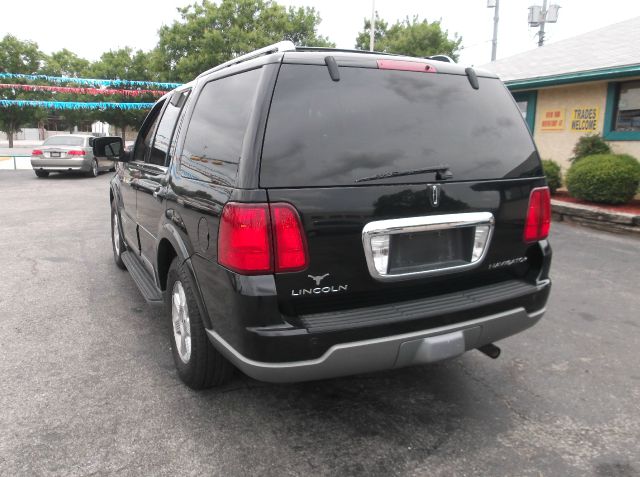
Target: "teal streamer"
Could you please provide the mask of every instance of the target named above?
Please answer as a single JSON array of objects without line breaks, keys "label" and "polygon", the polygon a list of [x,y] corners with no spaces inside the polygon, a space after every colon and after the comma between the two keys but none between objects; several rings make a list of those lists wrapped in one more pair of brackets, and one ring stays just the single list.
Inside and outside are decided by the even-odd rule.
[{"label": "teal streamer", "polygon": [[29,80],[42,80],[57,83],[73,83],[88,86],[104,86],[127,87],[155,87],[165,89],[173,89],[181,85],[181,83],[142,81],[111,79],[97,79],[53,76],[48,75],[28,74],[20,74],[0,72],[0,78],[15,78]]},{"label": "teal streamer", "polygon": [[155,103],[129,103],[107,102],[71,102],[49,101],[15,100],[0,100],[0,107],[18,106],[19,107],[41,107],[49,109],[74,110],[105,109],[135,110],[144,109],[150,109]]}]

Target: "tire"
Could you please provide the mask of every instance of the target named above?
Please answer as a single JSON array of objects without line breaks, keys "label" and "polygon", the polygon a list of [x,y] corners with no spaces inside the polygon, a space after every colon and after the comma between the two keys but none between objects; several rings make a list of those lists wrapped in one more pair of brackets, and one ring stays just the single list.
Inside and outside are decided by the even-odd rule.
[{"label": "tire", "polygon": [[169,321],[169,331],[173,356],[178,375],[185,384],[195,390],[200,390],[221,385],[229,381],[233,375],[234,368],[213,346],[209,340],[200,314],[196,296],[193,291],[195,287],[185,266],[180,264],[179,259],[175,257],[168,270],[166,304]]},{"label": "tire", "polygon": [[49,176],[49,171],[38,170],[34,170],[35,174],[38,178],[45,178]]},{"label": "tire", "polygon": [[122,235],[122,230],[120,224],[120,219],[115,200],[111,205],[111,235],[114,260],[117,266],[122,270],[126,270],[126,267],[121,257],[122,253],[126,250],[126,247]]},{"label": "tire", "polygon": [[89,177],[98,177],[99,173],[99,168],[98,164],[97,159],[94,158],[92,164],[91,170],[88,173]]}]

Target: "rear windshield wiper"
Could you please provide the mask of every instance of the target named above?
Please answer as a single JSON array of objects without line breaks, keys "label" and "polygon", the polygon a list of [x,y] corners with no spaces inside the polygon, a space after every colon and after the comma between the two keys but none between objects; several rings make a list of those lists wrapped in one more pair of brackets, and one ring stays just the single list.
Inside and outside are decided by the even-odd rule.
[{"label": "rear windshield wiper", "polygon": [[355,180],[356,183],[388,178],[421,174],[426,173],[436,173],[436,180],[443,180],[452,179],[453,175],[448,165],[438,165],[433,167],[403,171],[397,171],[387,172],[368,177],[360,178]]}]

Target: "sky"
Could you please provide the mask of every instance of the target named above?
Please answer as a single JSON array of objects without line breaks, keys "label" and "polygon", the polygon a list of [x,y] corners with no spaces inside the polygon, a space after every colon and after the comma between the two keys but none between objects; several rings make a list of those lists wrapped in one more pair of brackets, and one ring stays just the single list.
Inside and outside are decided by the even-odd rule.
[{"label": "sky", "polygon": [[[18,2],[3,2],[0,18],[0,38],[9,32],[22,40],[31,40],[37,42],[41,50],[47,53],[66,48],[89,60],[97,60],[103,52],[126,46],[147,51],[157,44],[157,32],[161,25],[169,24],[180,18],[176,8],[194,2],[189,0],[156,0],[152,2],[135,0],[113,0],[80,4],[76,1],[22,0]],[[380,17],[390,23],[415,15],[430,21],[439,20],[450,36],[457,32],[463,39],[459,63],[480,66],[490,61],[494,10],[487,7],[487,0],[375,0],[375,7]],[[640,2],[628,0],[549,0],[561,6],[558,22],[546,26],[546,42],[550,43],[581,34],[640,15]],[[330,38],[339,48],[353,48],[357,34],[363,27],[364,18],[371,15],[372,0],[277,0],[284,5],[315,7],[322,17],[319,33]],[[536,30],[527,26],[528,5],[542,4],[542,0],[500,0],[500,15],[497,58],[503,58],[535,48],[537,44]]]}]

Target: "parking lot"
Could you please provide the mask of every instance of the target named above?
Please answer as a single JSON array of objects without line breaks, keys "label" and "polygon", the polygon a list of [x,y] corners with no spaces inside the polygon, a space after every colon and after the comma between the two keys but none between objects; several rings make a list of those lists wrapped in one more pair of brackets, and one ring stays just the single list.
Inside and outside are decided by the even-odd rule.
[{"label": "parking lot", "polygon": [[160,310],[147,306],[131,278],[113,264],[109,232],[108,173],[96,178],[52,175],[49,179],[37,179],[31,171],[0,171],[0,469],[0,475],[178,475],[386,475],[471,476],[640,476],[640,240],[556,223],[552,228],[554,287],[546,315],[536,327],[501,343],[502,357],[494,361],[475,351],[441,364],[318,382],[282,385],[260,383],[239,374],[227,387],[197,393],[183,386],[176,375],[169,348],[168,330]]}]

